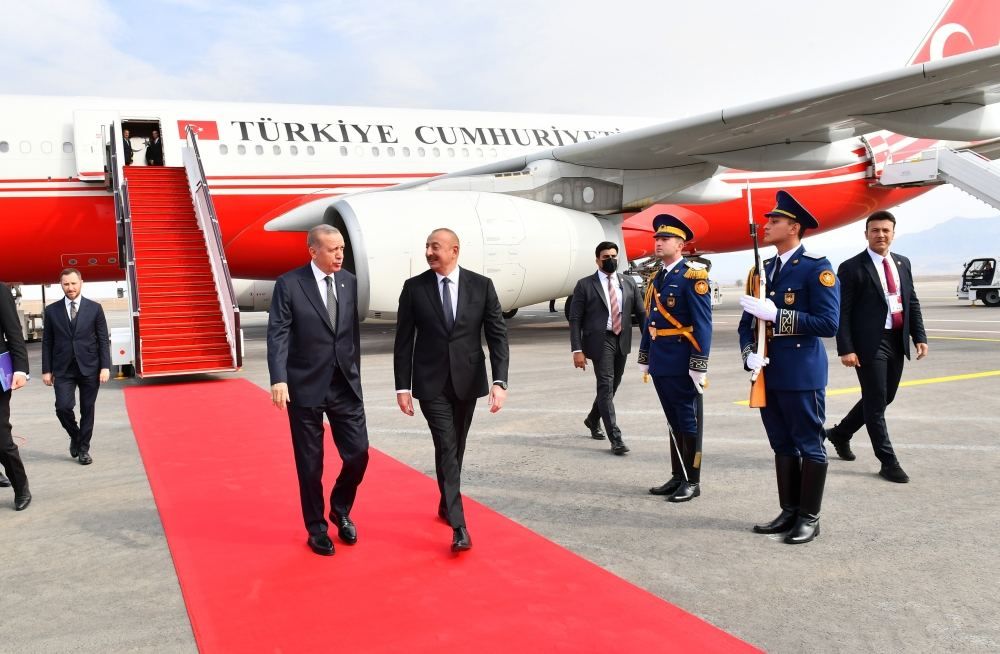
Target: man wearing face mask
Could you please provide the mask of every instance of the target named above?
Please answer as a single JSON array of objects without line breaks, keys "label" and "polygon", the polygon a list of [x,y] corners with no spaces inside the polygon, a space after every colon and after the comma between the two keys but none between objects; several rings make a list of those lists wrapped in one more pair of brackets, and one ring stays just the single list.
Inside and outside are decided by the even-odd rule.
[{"label": "man wearing face mask", "polygon": [[586,360],[590,359],[594,366],[597,384],[596,398],[584,423],[593,439],[601,440],[605,437],[599,426],[603,423],[615,455],[623,455],[630,450],[624,443],[617,423],[613,399],[621,380],[632,341],[632,317],[641,325],[646,320],[637,284],[630,276],[617,274],[618,246],[614,243],[605,241],[598,244],[595,251],[597,272],[579,280],[573,292],[569,315],[571,345],[574,367],[586,370]]}]

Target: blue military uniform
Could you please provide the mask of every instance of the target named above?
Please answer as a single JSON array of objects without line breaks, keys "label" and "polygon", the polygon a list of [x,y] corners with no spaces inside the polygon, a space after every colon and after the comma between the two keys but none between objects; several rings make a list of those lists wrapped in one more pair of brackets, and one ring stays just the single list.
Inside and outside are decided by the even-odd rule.
[{"label": "blue military uniform", "polygon": [[[657,489],[649,489],[654,494],[670,495],[672,501],[685,501],[669,491],[678,489],[685,482],[694,486],[687,489],[690,499],[700,493],[701,441],[701,395],[689,371],[707,373],[712,334],[712,311],[710,285],[706,266],[681,259],[668,269],[663,269],[650,281],[645,297],[646,321],[643,326],[638,363],[647,365],[670,429],[676,438],[671,445],[672,480]],[[688,240],[694,235],[678,218],[664,214],[654,219],[655,237],[667,235]]]},{"label": "blue military uniform", "polygon": [[[759,410],[774,454],[781,515],[769,523],[753,527],[756,533],[777,533],[788,531],[785,543],[805,543],[819,534],[818,516],[825,484],[827,461],[824,447],[825,391],[828,379],[828,355],[821,339],[836,336],[839,320],[839,283],[826,256],[808,253],[801,244],[785,261],[774,278],[778,256],[764,261],[764,272],[767,280],[767,298],[778,308],[774,321],[766,323],[768,363],[765,368],[766,405]],[[817,222],[788,192],[778,190],[776,207],[765,216],[796,221],[805,229],[819,226]],[[759,318],[744,310],[738,329],[744,364],[755,345],[755,331]]]}]

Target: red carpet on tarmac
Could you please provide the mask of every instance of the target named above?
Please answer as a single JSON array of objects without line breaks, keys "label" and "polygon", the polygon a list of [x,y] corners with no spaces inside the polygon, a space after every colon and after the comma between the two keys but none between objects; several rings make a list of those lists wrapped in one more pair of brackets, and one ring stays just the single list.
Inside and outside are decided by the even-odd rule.
[{"label": "red carpet on tarmac", "polygon": [[[591,563],[484,506],[466,498],[465,505],[474,548],[458,556],[450,552],[451,529],[436,517],[437,487],[433,479],[375,450],[352,514],[359,529],[359,543],[351,548],[335,539],[337,555],[323,558],[309,551],[302,522],[286,414],[271,407],[268,394],[244,379],[127,388],[126,405],[165,531],[200,652],[521,652],[756,652],[751,646]],[[334,445],[326,440],[326,492],[340,467]]]}]

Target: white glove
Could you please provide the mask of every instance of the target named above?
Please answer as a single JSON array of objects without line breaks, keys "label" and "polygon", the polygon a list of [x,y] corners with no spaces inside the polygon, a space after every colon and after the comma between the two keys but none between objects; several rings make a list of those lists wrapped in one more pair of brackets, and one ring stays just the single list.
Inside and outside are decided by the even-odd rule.
[{"label": "white glove", "polygon": [[638,364],[640,370],[643,374],[647,374],[649,368],[648,364]]},{"label": "white glove", "polygon": [[698,371],[689,369],[689,375],[694,383],[695,387],[699,394],[703,394],[707,376],[707,372]]},{"label": "white glove", "polygon": [[749,295],[743,295],[740,300],[740,304],[744,310],[761,320],[774,322],[777,315],[777,308],[773,302],[769,299],[759,299]]},{"label": "white glove", "polygon": [[769,358],[755,352],[750,352],[747,357],[746,362],[746,366],[752,370],[759,370],[769,364]]}]

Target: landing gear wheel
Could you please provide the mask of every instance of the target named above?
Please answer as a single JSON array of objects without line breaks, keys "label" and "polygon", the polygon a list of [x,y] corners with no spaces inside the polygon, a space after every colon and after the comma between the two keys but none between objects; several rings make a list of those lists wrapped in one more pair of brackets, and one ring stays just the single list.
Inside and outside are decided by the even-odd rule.
[{"label": "landing gear wheel", "polygon": [[1000,290],[995,289],[984,292],[981,296],[982,301],[986,306],[993,307],[1000,306]]},{"label": "landing gear wheel", "polygon": [[518,309],[513,309],[502,313],[503,318],[508,320],[514,317],[517,313]]}]

